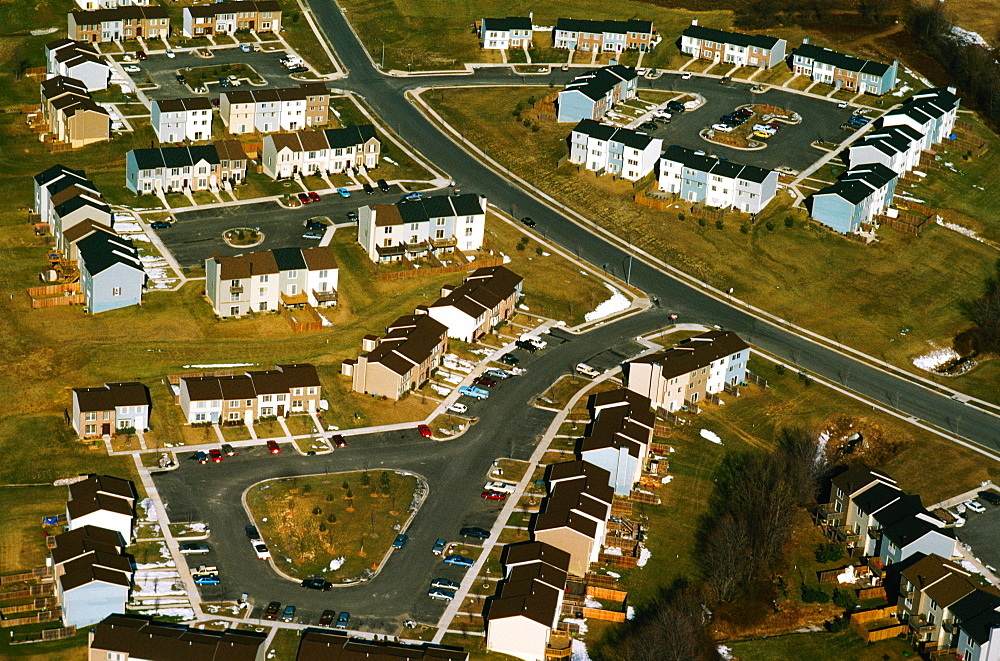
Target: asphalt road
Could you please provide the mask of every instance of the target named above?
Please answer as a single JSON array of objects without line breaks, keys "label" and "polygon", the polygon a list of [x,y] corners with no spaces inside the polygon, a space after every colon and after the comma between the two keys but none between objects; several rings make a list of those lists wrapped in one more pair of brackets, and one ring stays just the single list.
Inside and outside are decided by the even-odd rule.
[{"label": "asphalt road", "polygon": [[[461,581],[465,570],[446,565],[429,551],[437,537],[460,542],[459,528],[469,525],[491,528],[503,504],[479,497],[493,461],[499,457],[529,458],[554,414],[528,405],[556,379],[581,361],[613,356],[612,363],[633,355],[640,347],[629,339],[640,331],[666,322],[667,311],[653,309],[564,342],[551,337],[547,348],[534,354],[516,351],[527,374],[500,381],[485,402],[463,398],[479,421],[458,439],[439,442],[423,438],[414,430],[347,437],[347,447],[322,456],[301,456],[287,445],[281,455],[269,455],[264,447],[246,449],[218,464],[198,464],[190,453],[179,455],[179,469],[152,474],[172,521],[206,521],[210,530],[211,554],[187,556],[190,566],[217,565],[222,584],[201,587],[204,599],[232,599],[247,591],[254,605],[253,618],[272,600],[297,606],[296,622],[315,623],[324,609],[351,612],[351,627],[379,633],[400,633],[404,619],[434,624],[446,605],[425,596],[431,580],[438,577]],[[244,490],[264,479],[380,468],[403,470],[422,475],[429,486],[427,497],[406,532],[411,537],[404,549],[393,551],[381,573],[368,583],[339,587],[325,593],[309,591],[277,575],[266,563],[257,560],[245,536],[244,527],[250,523],[240,504]]]},{"label": "asphalt road", "polygon": [[[627,253],[534,197],[514,183],[479,162],[445,136],[403,97],[403,91],[418,86],[430,86],[445,81],[451,85],[504,79],[494,73],[455,77],[397,78],[383,76],[373,66],[333,0],[309,0],[317,20],[350,76],[336,84],[359,92],[382,120],[410,145],[451,176],[462,189],[486,195],[491,202],[517,216],[532,216],[545,236],[597,266],[607,265],[620,276],[629,260]],[[683,283],[637,258],[631,268],[631,284],[650,294],[681,315],[681,320],[722,326],[740,334],[745,340],[790,362],[919,419],[925,420],[994,451],[1000,450],[1000,418],[840,354],[796,334],[761,321],[743,309],[711,297],[699,289]],[[775,90],[773,102],[766,94],[760,98],[801,113],[811,102],[805,97]],[[666,77],[652,83],[682,91],[695,91],[706,84],[704,80],[674,81]],[[557,84],[572,72],[559,72],[543,77],[537,82]],[[512,74],[506,80],[523,78]],[[713,83],[716,91],[723,86]]]},{"label": "asphalt road", "polygon": [[[356,190],[348,199],[335,194],[324,194],[320,201],[294,208],[286,208],[274,201],[177,212],[173,214],[177,222],[171,228],[156,231],[181,266],[201,266],[209,255],[230,256],[246,252],[246,248],[234,248],[223,242],[222,235],[226,230],[239,227],[261,228],[265,235],[264,242],[252,249],[259,250],[288,247],[309,247],[318,245],[318,241],[302,238],[307,220],[317,216],[326,216],[336,224],[347,222],[347,212],[368,204],[383,204],[398,201],[403,192],[401,188],[394,186],[389,194],[377,190],[372,196]],[[298,187],[289,182],[290,190],[299,191]]]}]

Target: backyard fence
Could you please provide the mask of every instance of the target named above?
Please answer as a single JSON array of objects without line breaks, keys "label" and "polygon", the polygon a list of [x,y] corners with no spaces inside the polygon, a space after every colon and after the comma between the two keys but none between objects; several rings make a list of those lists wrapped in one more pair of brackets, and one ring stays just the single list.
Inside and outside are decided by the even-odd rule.
[{"label": "backyard fence", "polygon": [[676,203],[676,199],[672,197],[665,197],[651,196],[646,191],[642,190],[634,194],[633,198],[636,203],[644,206],[663,211],[669,209]]},{"label": "backyard fence", "polygon": [[52,568],[45,566],[35,568],[29,572],[24,572],[0,577],[0,585],[6,585],[20,582],[35,581],[43,580],[52,577]]},{"label": "backyard fence", "polygon": [[24,638],[10,639],[11,645],[56,641],[74,637],[77,632],[75,625],[68,627],[61,627],[43,630],[43,631],[30,634],[30,637]]},{"label": "backyard fence", "polygon": [[887,597],[886,592],[884,587],[878,587],[860,588],[858,591],[858,599],[862,601],[872,599],[886,599]]},{"label": "backyard fence", "polygon": [[603,588],[612,589],[617,583],[617,579],[608,575],[589,572],[585,574],[585,580],[587,584],[587,590],[589,591],[592,586],[596,588]]},{"label": "backyard fence", "polygon": [[[380,280],[387,281],[430,275],[438,275],[450,273],[466,272],[480,268],[493,267],[503,265],[503,256],[492,256],[449,266],[445,266],[426,268],[412,268],[404,271],[388,272],[377,272],[377,276]],[[455,248],[456,258],[461,254],[464,259],[464,254]]]},{"label": "backyard fence", "polygon": [[587,608],[583,608],[583,617],[585,618],[616,622],[624,622],[626,613],[619,611],[613,611],[601,609]]},{"label": "backyard fence", "polygon": [[887,606],[879,608],[855,612],[850,615],[850,620],[852,625],[862,625],[867,623],[889,618],[895,616],[897,610],[895,606]]},{"label": "backyard fence", "polygon": [[629,496],[632,501],[641,503],[657,505],[661,503],[661,499],[654,494],[633,489]]},{"label": "backyard fence", "polygon": [[625,602],[627,598],[628,593],[624,591],[600,587],[588,584],[586,591],[587,596],[597,599],[611,600],[617,602]]},{"label": "backyard fence", "polygon": [[633,514],[633,503],[628,501],[620,500],[615,499],[612,503],[610,515],[618,518],[630,516]]},{"label": "backyard fence", "polygon": [[38,612],[32,615],[18,618],[5,618],[0,621],[0,628],[8,628],[30,624],[36,624],[56,621],[61,618],[61,609],[57,608],[55,609]]},{"label": "backyard fence", "polygon": [[748,371],[747,371],[745,377],[747,382],[758,386],[766,389],[768,386],[766,380],[759,376]]},{"label": "backyard fence", "polygon": [[27,288],[26,292],[29,298],[32,309],[36,309],[85,303],[85,296],[81,291],[80,282],[66,284],[56,284]]}]

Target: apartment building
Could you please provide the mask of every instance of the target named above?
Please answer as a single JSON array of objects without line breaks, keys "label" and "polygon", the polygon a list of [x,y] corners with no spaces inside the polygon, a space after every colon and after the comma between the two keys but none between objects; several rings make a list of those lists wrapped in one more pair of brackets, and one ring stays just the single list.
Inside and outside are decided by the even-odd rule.
[{"label": "apartment building", "polygon": [[412,200],[403,200],[393,205],[367,205],[358,209],[358,241],[374,263],[400,260],[402,256],[415,257],[428,253],[443,254],[453,250],[470,251],[479,250],[483,245],[485,228],[486,198],[475,194],[462,194],[451,196],[433,196]]},{"label": "apartment building", "polygon": [[59,39],[46,45],[45,49],[46,59],[46,78],[53,78],[61,76],[80,81],[83,85],[87,92],[106,89],[110,76],[110,67],[101,57],[96,47],[90,44],[69,39]]},{"label": "apartment building", "polygon": [[403,315],[393,322],[382,337],[369,335],[362,339],[362,353],[356,360],[348,359],[343,362],[342,374],[352,377],[352,390],[397,400],[429,379],[433,370],[437,367],[448,346],[447,327],[427,314]]},{"label": "apartment building", "polygon": [[834,184],[818,191],[810,198],[811,204],[810,216],[814,220],[842,234],[853,233],[865,229],[861,226],[875,223],[875,217],[891,205],[898,180],[898,174],[878,161],[852,167]]},{"label": "apartment building", "polygon": [[323,83],[307,83],[292,88],[228,91],[221,93],[219,109],[222,120],[230,133],[235,135],[254,132],[267,133],[282,131],[296,131],[307,128],[325,125],[329,122],[330,106],[330,91]]},{"label": "apartment building", "polygon": [[328,246],[304,249],[286,248],[254,252],[225,257],[215,255],[206,259],[206,294],[216,315],[223,318],[237,317],[258,312],[276,312],[282,307],[324,307],[336,304],[339,270],[332,248]]},{"label": "apartment building", "polygon": [[647,461],[655,423],[655,414],[650,407],[651,403],[649,398],[628,389],[620,389],[590,396],[588,406],[591,416],[591,421],[586,434],[579,445],[578,456],[583,462],[597,466],[608,471],[608,483],[616,495],[628,496],[640,478]]},{"label": "apartment building", "polygon": [[364,124],[316,131],[310,130],[288,133],[272,134],[264,136],[261,160],[265,174],[275,179],[316,174],[340,173],[351,169],[358,170],[375,168],[379,166],[381,143],[372,124]]},{"label": "apartment building", "polygon": [[773,199],[777,191],[778,175],[776,171],[740,164],[672,144],[661,156],[657,189],[679,196],[684,201],[725,209],[731,208],[744,213],[756,214],[761,212]]},{"label": "apartment building", "polygon": [[182,32],[187,37],[205,36],[223,34],[231,35],[239,31],[244,31],[260,33],[269,32],[278,33],[281,28],[282,13],[278,3],[270,0],[238,0],[227,2],[217,2],[209,4],[183,7]]},{"label": "apartment building", "polygon": [[229,140],[205,145],[165,147],[133,150],[126,153],[126,187],[137,195],[214,189],[219,187],[240,185],[245,182],[248,163],[248,158],[237,140]]},{"label": "apartment building", "polygon": [[532,44],[533,28],[531,17],[508,17],[504,18],[482,18],[480,32],[482,48],[493,50],[521,49],[530,48]]},{"label": "apartment building", "polygon": [[584,119],[579,122],[570,135],[570,162],[584,165],[587,170],[619,176],[631,181],[635,181],[644,177],[652,172],[662,151],[662,139],[652,137],[642,132],[600,123],[591,119]]},{"label": "apartment building", "polygon": [[120,429],[146,430],[149,425],[149,413],[151,405],[148,389],[139,382],[124,382],[120,383],[106,383],[103,387],[83,388],[74,388],[72,393],[71,416],[71,425],[81,439],[109,435]]},{"label": "apartment building", "polygon": [[111,136],[111,120],[108,111],[92,100],[86,84],[82,81],[64,76],[57,76],[43,81],[40,86],[42,114],[57,142],[67,143],[73,148],[78,148],[91,143],[108,140]]},{"label": "apartment building", "polygon": [[148,616],[126,614],[122,611],[103,618],[89,633],[88,661],[140,661],[158,659],[210,659],[214,661],[258,661],[265,653],[266,633],[229,628],[221,631],[203,628],[192,628],[174,623],[158,623]]},{"label": "apartment building", "polygon": [[132,566],[127,556],[94,551],[63,564],[61,576],[55,581],[55,596],[60,606],[63,626],[81,628],[92,625],[115,613],[124,612],[129,599],[133,572]]},{"label": "apartment building", "polygon": [[166,7],[154,4],[149,6],[130,5],[90,11],[73,11],[68,14],[68,37],[77,41],[96,43],[109,43],[140,38],[147,40],[156,39],[166,39],[170,34],[169,16]]},{"label": "apartment building", "polygon": [[875,95],[882,95],[895,88],[898,68],[898,59],[890,65],[845,55],[827,48],[812,45],[806,37],[801,46],[793,51],[792,70],[796,74],[809,76],[813,80],[831,85],[836,88]]},{"label": "apartment building", "polygon": [[744,67],[753,67],[769,69],[785,60],[786,40],[762,35],[750,35],[708,28],[698,25],[698,19],[693,19],[690,25],[682,32],[680,48],[681,52],[694,58]]},{"label": "apartment building", "polygon": [[[926,555],[902,570],[900,574],[899,595],[897,604],[899,621],[909,625],[910,630],[919,646],[945,650],[956,647],[958,632],[954,626],[956,618],[952,608],[964,599],[980,590],[980,584],[973,579],[971,573],[957,564],[936,555]],[[988,596],[1000,601],[1000,592],[991,587],[983,592]]]},{"label": "apartment building", "polygon": [[[578,468],[578,472],[574,479],[563,478],[549,485],[549,492],[541,507],[539,514],[533,518],[531,528],[533,541],[544,543],[567,552],[570,556],[567,572],[583,577],[593,563],[597,561],[607,533],[607,524],[615,492],[609,484],[611,478],[602,470],[589,469],[585,471]],[[571,462],[572,466],[579,467],[579,462]]]},{"label": "apartment building", "polygon": [[656,31],[651,22],[638,20],[619,21],[609,20],[601,21],[581,19],[559,18],[553,30],[553,48],[594,52],[605,52],[620,53],[627,50],[650,51],[654,45]]},{"label": "apartment building", "polygon": [[181,142],[210,140],[212,135],[213,108],[210,99],[203,97],[160,100],[153,100],[151,107],[151,122],[158,140],[162,143],[177,143]]},{"label": "apartment building", "polygon": [[151,0],[76,0],[76,2],[83,10],[112,9],[117,7],[136,6],[145,6],[149,5]]},{"label": "apartment building", "polygon": [[113,213],[110,207],[100,194],[85,186],[72,185],[59,191],[50,197],[51,211],[48,219],[56,248],[74,260],[78,260],[76,242],[90,232],[84,226],[105,231],[113,235]]},{"label": "apartment building", "polygon": [[883,126],[907,126],[923,134],[922,149],[930,149],[935,145],[951,137],[960,103],[954,86],[946,89],[938,88],[925,89],[912,95],[902,106],[889,111],[880,120]]},{"label": "apartment building", "polygon": [[66,507],[67,524],[69,531],[88,526],[93,526],[111,531],[120,536],[122,543],[127,546],[132,543],[132,528],[136,495],[135,486],[131,481],[111,476],[91,474],[82,480],[68,485],[69,497]]},{"label": "apartment building", "polygon": [[683,341],[673,348],[638,358],[625,364],[626,385],[628,389],[650,399],[653,409],[672,411],[678,410],[688,402],[696,403],[707,394],[721,392],[726,384],[735,385],[744,381],[747,373],[746,365],[750,354],[749,346],[731,331],[712,330]]},{"label": "apartment building", "polygon": [[284,417],[293,414],[318,412],[322,389],[315,367],[309,364],[276,365],[275,370],[249,371],[240,375],[222,376],[182,377],[177,389],[179,402],[186,424],[250,424],[261,418]]},{"label": "apartment building", "polygon": [[952,605],[950,609],[954,617],[952,624],[957,634],[952,637],[952,644],[957,655],[964,661],[1000,661],[1000,598],[991,591],[980,589]]},{"label": "apartment building", "polygon": [[51,224],[54,205],[51,201],[54,196],[69,188],[74,188],[81,193],[88,193],[100,199],[100,193],[97,187],[87,179],[85,171],[72,169],[60,164],[56,164],[39,173],[33,178],[34,194],[33,208],[43,222]]},{"label": "apartment building", "polygon": [[477,268],[457,287],[448,286],[442,287],[439,300],[427,307],[427,314],[446,326],[449,337],[471,343],[490,332],[500,323],[509,319],[513,313],[522,291],[523,277],[502,266]]},{"label": "apartment building", "polygon": [[600,120],[618,103],[630,100],[636,96],[638,77],[634,68],[618,65],[613,65],[589,71],[577,76],[558,93],[557,102],[557,121],[578,123],[582,119]]},{"label": "apartment building", "polygon": [[923,149],[924,135],[910,126],[903,124],[887,126],[879,120],[876,126],[859,140],[848,147],[848,163],[851,168],[872,163],[878,163],[901,175],[918,166]]},{"label": "apartment building", "polygon": [[569,554],[544,543],[528,542],[507,545],[503,551],[504,577],[498,584],[494,596],[488,600],[484,615],[486,626],[486,648],[490,651],[507,654],[526,661],[544,661],[550,634],[557,626],[560,615],[570,559]]}]

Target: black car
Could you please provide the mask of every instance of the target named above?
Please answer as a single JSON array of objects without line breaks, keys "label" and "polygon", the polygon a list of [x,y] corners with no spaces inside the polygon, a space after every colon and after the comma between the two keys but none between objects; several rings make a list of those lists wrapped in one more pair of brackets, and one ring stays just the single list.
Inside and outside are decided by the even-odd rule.
[{"label": "black car", "polygon": [[176,75],[176,80],[178,83],[182,85],[186,84],[186,79],[184,75],[180,74]]},{"label": "black car", "polygon": [[297,66],[289,69],[289,73],[293,74],[298,73],[303,73],[308,71],[308,68],[307,68],[303,66]]},{"label": "black car", "polygon": [[535,227],[537,223],[533,219],[529,217],[523,217],[520,221],[522,224],[530,228]]},{"label": "black car", "polygon": [[529,342],[521,340],[518,340],[515,344],[515,346],[526,351],[530,353],[535,353],[538,349],[536,346]]},{"label": "black car", "polygon": [[479,527],[465,527],[460,529],[460,534],[464,537],[469,537],[481,539],[488,539],[490,535],[489,531]]},{"label": "black car", "polygon": [[245,532],[248,539],[253,540],[260,540],[261,538],[258,530],[254,525],[249,525],[245,527]]},{"label": "black car", "polygon": [[500,358],[500,362],[510,366],[516,366],[520,361],[518,357],[510,353],[506,353]]},{"label": "black car", "polygon": [[337,614],[335,610],[324,610],[318,622],[319,626],[330,627]]},{"label": "black car", "polygon": [[978,498],[990,504],[995,506],[1000,505],[1000,494],[993,491],[985,490],[977,493]]},{"label": "black car", "polygon": [[150,226],[154,229],[166,229],[170,227],[170,223],[163,221],[153,221]]},{"label": "black car", "polygon": [[278,616],[278,612],[281,607],[281,603],[276,601],[271,601],[263,612],[263,619],[276,620]]},{"label": "black car", "polygon": [[341,434],[336,434],[330,437],[330,443],[337,447],[341,448],[346,447],[347,443],[345,438]]},{"label": "black car", "polygon": [[376,182],[379,188],[382,192],[390,192],[390,187],[384,179],[380,179]]},{"label": "black car", "polygon": [[325,231],[328,225],[322,221],[315,219],[311,219],[305,222],[305,226],[307,230]]},{"label": "black car", "polygon": [[328,591],[332,589],[332,583],[322,578],[309,578],[311,579],[306,579],[301,582],[300,586],[304,588],[323,591]]},{"label": "black car", "polygon": [[657,124],[648,120],[647,122],[643,122],[640,126],[640,128],[650,131],[655,130],[659,128]]},{"label": "black car", "polygon": [[373,187],[370,183],[365,182],[364,184],[363,182],[363,189],[366,194],[370,195],[374,194],[375,191]]},{"label": "black car", "polygon": [[357,222],[358,220],[358,216],[357,212],[353,211],[350,211],[346,214],[348,221],[353,222]]},{"label": "black car", "polygon": [[684,112],[685,108],[683,104],[675,100],[668,102],[667,109],[671,112]]}]

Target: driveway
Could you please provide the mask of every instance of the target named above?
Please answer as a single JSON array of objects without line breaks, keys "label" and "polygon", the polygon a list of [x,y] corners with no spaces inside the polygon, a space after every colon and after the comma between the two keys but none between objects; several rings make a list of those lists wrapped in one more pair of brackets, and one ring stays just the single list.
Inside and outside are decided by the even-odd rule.
[{"label": "driveway", "polygon": [[[201,266],[209,255],[230,256],[246,252],[286,247],[309,247],[317,245],[319,241],[302,238],[307,220],[316,216],[326,216],[336,223],[347,223],[347,213],[367,204],[386,204],[398,201],[403,190],[394,185],[389,193],[378,191],[371,196],[359,191],[352,192],[351,198],[343,198],[334,193],[323,194],[321,201],[289,209],[273,201],[238,205],[232,204],[220,207],[176,212],[174,216],[177,222],[170,228],[156,232],[181,266]],[[262,244],[251,249],[230,247],[222,239],[223,231],[238,227],[260,228],[266,237]],[[343,228],[337,231],[356,233],[356,228]],[[289,183],[289,190],[300,191],[298,185]]]}]

